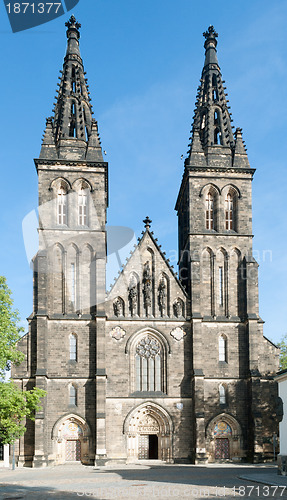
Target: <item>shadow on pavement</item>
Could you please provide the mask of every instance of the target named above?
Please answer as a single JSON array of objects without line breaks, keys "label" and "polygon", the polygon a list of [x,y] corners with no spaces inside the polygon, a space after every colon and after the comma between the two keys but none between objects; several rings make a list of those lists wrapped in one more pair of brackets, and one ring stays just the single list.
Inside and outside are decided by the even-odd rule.
[{"label": "shadow on pavement", "polygon": [[[1,490],[0,491],[0,500],[31,500],[67,500],[71,499],[72,500],[82,498],[87,498],[87,496],[78,495],[77,492],[72,492],[58,491],[52,488],[48,487],[44,487],[38,486],[32,487],[13,485],[6,484],[0,483]],[[95,500],[106,500],[102,498],[104,497],[89,496]]]},{"label": "shadow on pavement", "polygon": [[222,475],[223,467],[215,467],[185,466],[153,466],[147,469],[137,468],[130,469],[118,468],[103,468],[93,472],[99,475],[118,474],[122,479],[130,481],[136,480],[139,481],[147,481],[162,482],[172,484],[177,484],[201,486],[214,486],[231,488],[242,484],[242,480],[238,477],[252,473],[260,474],[263,478],[266,471],[274,471],[273,468],[264,469],[260,468],[238,467],[224,468],[224,475]]}]

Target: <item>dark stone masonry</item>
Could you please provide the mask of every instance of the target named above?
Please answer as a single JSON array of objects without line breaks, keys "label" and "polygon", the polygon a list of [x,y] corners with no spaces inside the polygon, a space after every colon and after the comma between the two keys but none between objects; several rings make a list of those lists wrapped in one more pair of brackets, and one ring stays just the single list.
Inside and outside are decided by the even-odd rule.
[{"label": "dark stone masonry", "polygon": [[251,186],[254,170],[250,167],[240,127],[233,133],[227,98],[217,58],[217,34],[211,25],[205,34],[205,60],[197,96],[190,148],[177,201],[179,249],[179,276],[174,273],[151,230],[151,221],[147,216],[142,237],[108,295],[105,286],[106,256],[106,218],[108,198],[108,166],[103,158],[97,123],[93,118],[87,82],[79,49],[80,27],[73,16],[66,22],[68,43],[53,117],[48,118],[40,155],[35,161],[39,182],[39,250],[34,260],[34,308],[29,320],[29,331],[18,344],[26,356],[26,361],[13,370],[13,378],[22,388],[40,387],[47,391],[42,410],[37,413],[35,422],[27,422],[27,431],[17,447],[17,465],[38,467],[76,461],[89,464],[111,461],[134,462],[139,460],[156,459],[168,462],[194,463],[223,460],[259,460],[273,458],[273,434],[277,432],[277,385],[272,378],[278,368],[279,351],[263,334],[263,323],[258,311],[258,265],[252,254],[252,205]]}]

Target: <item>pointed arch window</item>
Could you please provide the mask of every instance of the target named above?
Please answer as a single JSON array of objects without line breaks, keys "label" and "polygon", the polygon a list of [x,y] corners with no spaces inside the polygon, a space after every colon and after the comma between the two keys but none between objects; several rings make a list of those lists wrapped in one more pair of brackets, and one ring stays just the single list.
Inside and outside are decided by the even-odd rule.
[{"label": "pointed arch window", "polygon": [[217,126],[214,130],[214,144],[217,145],[223,145],[222,136],[222,134],[219,128]]},{"label": "pointed arch window", "polygon": [[85,140],[88,141],[89,139],[89,135],[87,123],[86,112],[84,106],[83,108],[84,123],[85,125]]},{"label": "pointed arch window", "polygon": [[213,196],[209,191],[206,196],[205,208],[206,218],[206,229],[210,230],[213,229],[214,229],[214,198]]},{"label": "pointed arch window", "polygon": [[233,230],[234,228],[234,203],[233,196],[229,193],[228,193],[225,199],[225,226],[226,230]]},{"label": "pointed arch window", "polygon": [[207,74],[205,77],[204,83],[204,87],[203,92],[204,102],[207,102],[208,93],[208,89],[209,79]]},{"label": "pointed arch window", "polygon": [[72,82],[71,80],[72,88],[72,92],[74,92],[75,94],[76,90],[76,83],[75,79],[76,80],[75,68],[73,65],[72,70]]},{"label": "pointed arch window", "polygon": [[60,188],[58,192],[57,199],[57,220],[58,224],[62,225],[66,225],[67,223],[67,193],[64,188]]},{"label": "pointed arch window", "polygon": [[223,362],[227,362],[227,340],[225,336],[223,335],[222,334],[219,338],[219,357],[219,361]]},{"label": "pointed arch window", "polygon": [[70,127],[69,130],[69,137],[77,138],[76,137],[76,107],[75,102],[72,102],[71,107]]},{"label": "pointed arch window", "polygon": [[206,124],[206,116],[205,112],[202,116],[201,123],[201,130],[203,130],[205,128]]},{"label": "pointed arch window", "polygon": [[75,334],[71,334],[69,340],[70,357],[70,361],[77,361],[77,337]]},{"label": "pointed arch window", "polygon": [[87,190],[86,190],[82,187],[78,195],[78,221],[79,225],[84,226],[88,225],[87,224]]},{"label": "pointed arch window", "polygon": [[77,406],[77,388],[73,385],[71,385],[69,389],[69,404],[75,406]]},{"label": "pointed arch window", "polygon": [[135,351],[135,373],[136,391],[147,392],[164,392],[163,379],[162,375],[163,367],[163,354],[160,342],[156,339],[150,336],[146,336],[137,343]]},{"label": "pointed arch window", "polygon": [[226,390],[223,384],[220,384],[219,387],[219,401],[220,405],[226,405]]}]

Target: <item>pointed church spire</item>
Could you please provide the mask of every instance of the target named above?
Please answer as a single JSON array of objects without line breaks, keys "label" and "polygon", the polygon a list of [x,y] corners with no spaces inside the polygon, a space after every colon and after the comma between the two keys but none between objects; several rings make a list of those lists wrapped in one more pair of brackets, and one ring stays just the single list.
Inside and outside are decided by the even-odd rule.
[{"label": "pointed church spire", "polygon": [[238,128],[237,127],[235,134],[235,146],[233,162],[233,167],[238,168],[246,168],[250,167],[250,166],[245,146],[243,141],[242,134],[242,129]]},{"label": "pointed church spire", "polygon": [[[57,152],[58,158],[63,159],[79,160],[86,159],[89,161],[103,161],[97,126],[95,121],[92,117],[93,112],[84,70],[83,62],[80,54],[79,45],[80,34],[79,30],[81,26],[72,15],[67,23],[66,21],[67,32],[67,49],[60,80],[59,87],[54,110],[54,116],[50,128],[50,133],[52,131],[54,142]],[[41,154],[42,158],[46,150],[42,148]]]},{"label": "pointed church spire", "polygon": [[190,146],[189,155],[186,161],[185,160],[185,165],[196,167],[197,166],[201,166],[206,167],[207,165],[205,156],[200,139],[199,130],[196,128],[193,129],[193,134],[191,138],[191,142]]},{"label": "pointed church spire", "polygon": [[202,146],[209,166],[218,164],[220,157],[221,166],[227,167],[232,165],[232,154],[234,146],[234,140],[231,123],[231,115],[228,109],[228,102],[217,58],[217,39],[218,35],[212,25],[207,30],[203,35],[205,38],[205,63],[202,71],[201,82],[198,91],[193,126],[193,130],[198,129]]},{"label": "pointed church spire", "polygon": [[55,145],[54,137],[53,132],[53,121],[52,117],[48,117],[46,121],[46,127],[43,138],[41,150],[40,154],[40,158],[51,159],[57,159],[57,153]]}]

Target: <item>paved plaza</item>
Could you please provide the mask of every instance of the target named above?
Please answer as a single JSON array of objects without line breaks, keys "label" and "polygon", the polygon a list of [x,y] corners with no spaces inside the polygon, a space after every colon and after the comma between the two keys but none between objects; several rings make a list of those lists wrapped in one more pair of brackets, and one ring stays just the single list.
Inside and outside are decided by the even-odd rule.
[{"label": "paved plaza", "polygon": [[223,464],[195,466],[191,465],[171,465],[150,463],[134,465],[117,465],[101,467],[87,467],[80,465],[66,465],[42,469],[22,469],[10,470],[0,469],[0,481],[1,487],[0,500],[8,499],[57,500],[88,498],[103,500],[118,499],[138,499],[143,498],[150,499],[203,499],[208,498],[215,499],[222,498],[226,499],[241,498],[259,499],[270,498],[287,498],[287,477],[277,476],[277,468],[271,465],[243,465]]}]

